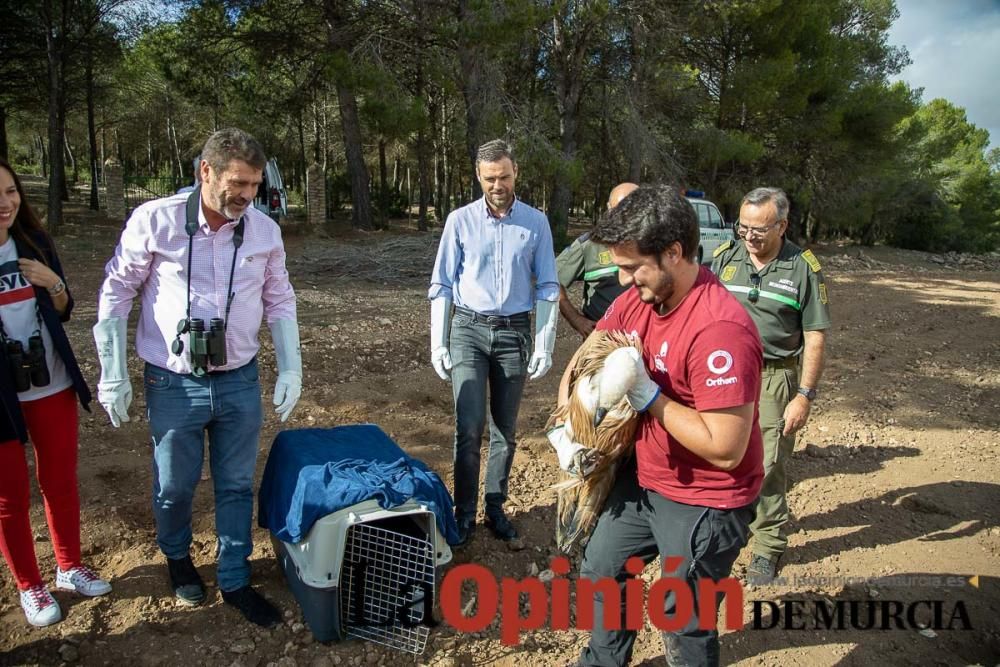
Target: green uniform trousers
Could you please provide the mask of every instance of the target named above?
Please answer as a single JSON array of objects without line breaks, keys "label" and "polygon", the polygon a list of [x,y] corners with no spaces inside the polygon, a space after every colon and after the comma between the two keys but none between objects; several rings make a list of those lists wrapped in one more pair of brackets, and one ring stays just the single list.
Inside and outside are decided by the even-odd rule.
[{"label": "green uniform trousers", "polygon": [[797,359],[784,362],[766,362],[763,370],[759,411],[759,422],[763,438],[765,475],[757,505],[756,518],[750,526],[754,537],[753,553],[775,559],[785,552],[788,538],[782,534],[782,528],[787,523],[789,514],[786,496],[788,481],[786,466],[792,454],[795,442],[795,434],[782,435],[785,424],[783,416],[787,404],[796,396],[798,384],[798,372]]}]

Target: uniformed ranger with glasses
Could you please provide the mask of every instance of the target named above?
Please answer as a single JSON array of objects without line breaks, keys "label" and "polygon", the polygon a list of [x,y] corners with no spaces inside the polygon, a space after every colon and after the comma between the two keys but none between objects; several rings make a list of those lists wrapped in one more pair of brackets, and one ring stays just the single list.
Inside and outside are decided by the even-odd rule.
[{"label": "uniformed ranger with glasses", "polygon": [[788,539],[782,530],[788,520],[786,463],[793,451],[796,434],[807,422],[823,369],[826,332],[830,325],[827,288],[819,262],[812,252],[801,248],[784,238],[789,207],[788,198],[781,189],[763,187],[752,190],[743,198],[735,231],[740,240],[727,242],[715,251],[712,269],[729,291],[747,308],[761,335],[764,349],[764,365],[760,402],[760,425],[764,441],[765,477],[753,524],[753,554],[747,574],[749,584],[766,585],[774,580]]}]

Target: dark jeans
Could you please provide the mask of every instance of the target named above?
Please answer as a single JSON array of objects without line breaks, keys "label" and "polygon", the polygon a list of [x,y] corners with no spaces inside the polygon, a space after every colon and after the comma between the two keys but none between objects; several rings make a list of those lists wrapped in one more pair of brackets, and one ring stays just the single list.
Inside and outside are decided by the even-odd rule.
[{"label": "dark jeans", "polygon": [[487,387],[489,395],[490,441],[485,484],[485,498],[487,509],[500,508],[507,498],[509,475],[516,447],[515,434],[518,411],[526,375],[527,362],[531,355],[530,316],[526,314],[509,318],[486,318],[458,308],[452,320],[450,339],[450,352],[453,364],[451,377],[455,403],[454,486],[455,513],[457,518],[474,516],[477,509],[482,438],[487,416]]},{"label": "dark jeans", "polygon": [[[681,564],[669,575],[686,578],[695,603],[691,621],[680,631],[662,633],[668,665],[719,665],[719,643],[717,630],[698,629],[698,579],[709,577],[715,581],[727,577],[742,547],[747,543],[749,526],[754,516],[753,505],[730,510],[722,510],[678,503],[638,486],[634,458],[619,471],[616,482],[587,546],[580,576],[595,581],[602,578],[617,578],[624,602],[625,561],[632,556],[640,556],[647,564],[658,555],[682,558]],[[598,591],[594,597],[594,627],[589,644],[581,655],[581,665],[606,667],[627,665],[631,659],[636,633],[628,630],[608,630],[603,628],[603,595]],[[675,602],[671,593],[665,600],[665,613],[673,615]],[[625,627],[624,604],[621,610],[621,628]]]}]

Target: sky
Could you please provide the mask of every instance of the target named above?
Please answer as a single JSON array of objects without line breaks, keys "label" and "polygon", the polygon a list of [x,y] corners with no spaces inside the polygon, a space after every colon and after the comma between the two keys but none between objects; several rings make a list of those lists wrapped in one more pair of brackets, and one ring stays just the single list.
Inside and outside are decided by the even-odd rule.
[{"label": "sky", "polygon": [[891,45],[906,47],[912,62],[897,78],[906,81],[911,87],[924,89],[922,100],[926,102],[939,97],[965,109],[969,122],[990,132],[991,147],[1000,146],[1000,0],[895,0],[900,15],[890,30],[888,40]]}]

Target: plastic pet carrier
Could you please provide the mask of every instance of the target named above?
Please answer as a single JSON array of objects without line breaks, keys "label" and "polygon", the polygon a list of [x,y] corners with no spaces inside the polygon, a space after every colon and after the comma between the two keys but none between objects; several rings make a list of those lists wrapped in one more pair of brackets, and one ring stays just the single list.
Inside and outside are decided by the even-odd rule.
[{"label": "plastic pet carrier", "polygon": [[424,651],[437,585],[437,567],[452,559],[447,541],[457,539],[457,527],[452,510],[452,500],[442,480],[426,464],[410,456],[376,425],[362,424],[323,429],[297,429],[280,432],[272,444],[259,491],[259,524],[270,531],[275,552],[288,582],[316,639],[323,642],[355,637],[413,653]]},{"label": "plastic pet carrier", "polygon": [[289,585],[301,607],[306,621],[317,640],[328,641],[351,637],[368,640],[396,649],[418,654],[424,650],[429,631],[428,624],[436,593],[438,566],[451,560],[451,551],[438,533],[434,513],[413,500],[391,509],[383,509],[372,499],[326,516],[316,522],[306,538],[297,544],[284,543],[271,535],[275,551]]}]

